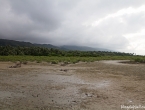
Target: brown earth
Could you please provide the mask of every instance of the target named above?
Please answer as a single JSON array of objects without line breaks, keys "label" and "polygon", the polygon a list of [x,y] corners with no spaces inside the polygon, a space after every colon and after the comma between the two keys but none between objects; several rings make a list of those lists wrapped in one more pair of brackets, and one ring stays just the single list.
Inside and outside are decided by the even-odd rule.
[{"label": "brown earth", "polygon": [[[28,64],[23,65],[19,68],[8,68],[15,64],[11,62],[0,62],[0,110],[121,110],[121,107],[121,105],[129,106],[130,105],[140,105],[145,106],[145,64],[129,64],[117,63],[120,61],[100,61],[98,62],[84,63],[80,62],[76,64],[69,64],[65,66],[61,66],[61,64],[51,64],[44,62],[40,63],[28,62]],[[123,110],[128,110],[126,109],[122,109]]]}]

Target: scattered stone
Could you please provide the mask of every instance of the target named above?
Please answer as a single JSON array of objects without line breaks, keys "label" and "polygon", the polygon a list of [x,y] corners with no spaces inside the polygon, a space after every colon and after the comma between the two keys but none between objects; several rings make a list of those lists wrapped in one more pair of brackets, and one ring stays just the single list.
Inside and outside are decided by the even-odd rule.
[{"label": "scattered stone", "polygon": [[78,101],[71,101],[76,103]]},{"label": "scattered stone", "polygon": [[66,66],[66,64],[61,64],[61,66]]},{"label": "scattered stone", "polygon": [[10,68],[17,68],[21,67],[22,62],[18,62],[20,63],[17,63],[13,66],[8,67]]},{"label": "scattered stone", "polygon": [[93,97],[93,94],[88,93],[84,94],[87,95],[89,97]]},{"label": "scattered stone", "polygon": [[69,70],[65,69],[61,69],[60,71],[68,72],[67,71]]},{"label": "scattered stone", "polygon": [[37,98],[39,95],[41,94],[37,94]]}]

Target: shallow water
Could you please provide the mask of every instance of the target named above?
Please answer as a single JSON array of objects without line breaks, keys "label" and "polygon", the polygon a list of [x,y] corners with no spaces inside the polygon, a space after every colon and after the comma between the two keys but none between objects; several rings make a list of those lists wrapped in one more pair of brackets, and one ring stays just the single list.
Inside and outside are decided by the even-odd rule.
[{"label": "shallow water", "polygon": [[100,61],[107,64],[122,65],[129,65],[121,62],[126,62],[130,60],[103,60],[105,61]]}]

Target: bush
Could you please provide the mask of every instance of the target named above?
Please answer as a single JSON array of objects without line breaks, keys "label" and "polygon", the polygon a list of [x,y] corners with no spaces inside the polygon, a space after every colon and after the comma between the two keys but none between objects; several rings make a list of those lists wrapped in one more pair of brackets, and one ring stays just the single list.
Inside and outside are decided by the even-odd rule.
[{"label": "bush", "polygon": [[140,58],[136,58],[134,61],[136,62],[145,63],[145,60]]},{"label": "bush", "polygon": [[27,61],[23,61],[23,65],[24,63],[25,65],[29,63]]},{"label": "bush", "polygon": [[41,63],[41,61],[37,61],[36,63]]},{"label": "bush", "polygon": [[58,64],[58,61],[51,61],[51,64]]}]

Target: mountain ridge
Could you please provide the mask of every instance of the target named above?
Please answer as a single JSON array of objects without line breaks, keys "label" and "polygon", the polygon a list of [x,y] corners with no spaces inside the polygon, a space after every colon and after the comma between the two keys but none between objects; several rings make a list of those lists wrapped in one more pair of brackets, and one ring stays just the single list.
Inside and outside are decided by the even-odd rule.
[{"label": "mountain ridge", "polygon": [[30,47],[39,47],[52,48],[61,50],[70,51],[68,50],[75,51],[110,51],[112,50],[101,48],[94,48],[86,46],[82,46],[70,45],[57,46],[50,44],[40,44],[27,42],[21,41],[12,40],[4,39],[0,39],[0,46],[8,46],[6,45],[17,47],[15,46]]},{"label": "mountain ridge", "polygon": [[63,48],[64,48],[75,51],[75,50],[78,51],[76,50],[81,51],[110,51],[112,50],[101,48],[95,48],[86,46],[82,46],[70,45],[64,45],[60,47]]}]

